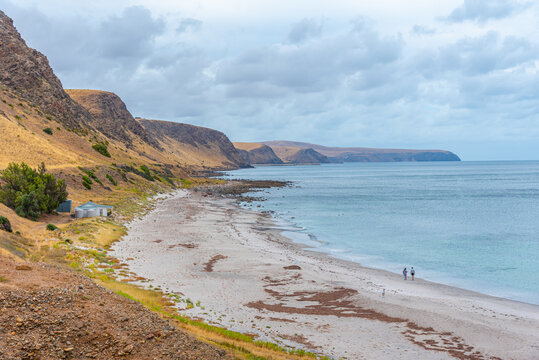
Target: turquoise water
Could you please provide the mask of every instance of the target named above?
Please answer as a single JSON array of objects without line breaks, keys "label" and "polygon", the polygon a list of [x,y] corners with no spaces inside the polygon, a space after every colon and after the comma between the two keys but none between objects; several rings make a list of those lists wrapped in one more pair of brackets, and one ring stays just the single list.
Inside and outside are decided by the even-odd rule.
[{"label": "turquoise water", "polygon": [[354,163],[313,166],[277,166],[238,170],[227,173],[230,178],[286,180],[294,181],[292,187],[258,192],[267,200],[250,206],[265,210],[273,210],[278,218],[294,224],[299,228],[292,237],[299,241],[311,239],[308,243],[318,251],[327,252],[337,257],[358,262],[364,265],[400,273],[404,267],[415,266],[417,277],[539,305],[539,162],[433,162],[429,163]]}]

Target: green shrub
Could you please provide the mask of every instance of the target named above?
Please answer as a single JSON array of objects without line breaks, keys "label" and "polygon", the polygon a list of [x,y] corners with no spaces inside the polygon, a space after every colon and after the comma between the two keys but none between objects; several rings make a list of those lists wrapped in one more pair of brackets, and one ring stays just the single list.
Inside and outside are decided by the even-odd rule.
[{"label": "green shrub", "polygon": [[49,135],[53,135],[53,130],[49,127],[45,128],[44,127],[43,132],[44,132],[48,134]]},{"label": "green shrub", "polygon": [[88,176],[84,175],[82,177],[83,180],[82,181],[83,186],[88,189],[91,189],[91,185],[93,182]]},{"label": "green shrub", "polygon": [[4,216],[0,216],[0,230],[4,230],[8,232],[12,232],[12,229],[10,221],[5,217]]},{"label": "green shrub", "polygon": [[0,201],[9,207],[14,209],[19,216],[25,217],[35,220],[43,213],[51,213],[56,210],[60,202],[67,200],[67,194],[65,180],[57,180],[54,175],[47,172],[43,162],[36,171],[24,163],[19,164],[15,163],[10,163],[0,176],[3,184],[0,188]]},{"label": "green shrub", "polygon": [[49,224],[51,223],[47,224],[46,229],[50,231],[53,231],[59,228],[53,224]]},{"label": "green shrub", "polygon": [[116,186],[117,185],[117,181],[109,174],[106,174],[107,179],[114,185]]},{"label": "green shrub", "polygon": [[22,121],[22,120],[21,116],[17,115],[13,116],[15,117],[15,119],[19,120],[17,121]]},{"label": "green shrub", "polygon": [[102,143],[97,143],[92,146],[92,148],[104,156],[109,157],[110,159],[111,155],[108,150],[107,145],[106,145]]},{"label": "green shrub", "polygon": [[[79,169],[89,176],[88,177],[92,179],[97,183],[103,186],[103,184],[101,180],[96,176],[93,170],[89,169],[83,169],[83,168],[79,166]],[[90,179],[89,184],[93,183],[92,182]],[[83,176],[83,180],[84,182],[84,178]]]},{"label": "green shrub", "polygon": [[141,165],[140,167],[140,171],[141,169],[143,173],[142,177],[146,178],[147,180],[154,181],[154,177],[151,175],[150,170],[146,165]]}]

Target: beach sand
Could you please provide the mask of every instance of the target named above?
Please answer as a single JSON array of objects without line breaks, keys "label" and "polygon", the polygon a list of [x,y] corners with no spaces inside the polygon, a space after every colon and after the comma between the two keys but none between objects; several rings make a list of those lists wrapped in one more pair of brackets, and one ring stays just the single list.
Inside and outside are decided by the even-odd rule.
[{"label": "beach sand", "polygon": [[[129,224],[127,235],[112,247],[113,255],[129,265],[129,270],[150,280],[142,285],[157,287],[200,304],[184,311],[187,315],[237,331],[257,335],[261,339],[301,348],[336,358],[367,359],[539,359],[539,306],[494,297],[422,280],[404,281],[401,275],[369,268],[312,251],[284,237],[270,215],[242,208],[232,199],[183,190],[161,200],[153,211]],[[186,308],[186,303],[179,303],[180,310]]]}]

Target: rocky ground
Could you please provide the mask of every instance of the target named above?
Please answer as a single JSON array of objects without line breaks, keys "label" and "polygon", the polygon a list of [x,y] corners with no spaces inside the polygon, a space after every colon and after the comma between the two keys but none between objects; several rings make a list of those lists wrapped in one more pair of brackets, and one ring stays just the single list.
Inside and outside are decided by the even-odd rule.
[{"label": "rocky ground", "polygon": [[129,359],[232,359],[226,352],[193,338],[134,301],[112,293],[95,284],[89,279],[76,273],[45,264],[23,264],[0,256],[0,359],[112,359],[116,358]]}]

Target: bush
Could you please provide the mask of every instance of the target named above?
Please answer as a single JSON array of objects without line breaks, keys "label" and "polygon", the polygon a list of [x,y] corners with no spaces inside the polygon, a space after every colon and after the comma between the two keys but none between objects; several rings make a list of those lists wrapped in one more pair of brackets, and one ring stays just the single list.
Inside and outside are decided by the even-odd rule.
[{"label": "bush", "polygon": [[109,157],[110,159],[111,155],[108,151],[107,145],[106,145],[102,143],[97,143],[92,146],[92,148],[104,156]]},{"label": "bush", "polygon": [[81,167],[79,167],[79,169],[89,176],[88,177],[92,179],[92,180],[89,181],[89,184],[91,184],[93,179],[96,183],[97,183],[103,186],[103,184],[99,178],[95,175],[94,171],[90,169],[86,169],[86,170]]},{"label": "bush", "polygon": [[35,220],[43,213],[51,213],[56,210],[60,202],[67,200],[67,194],[65,180],[57,180],[53,174],[48,173],[43,162],[36,171],[24,163],[18,164],[14,163],[10,163],[6,169],[1,174],[0,178],[4,184],[0,188],[0,201],[9,207],[14,209],[19,216],[25,217]]},{"label": "bush", "polygon": [[85,188],[90,189],[91,189],[91,185],[93,182],[88,176],[84,175],[83,174],[83,179],[82,183]]},{"label": "bush", "polygon": [[117,185],[117,181],[109,174],[106,174],[107,179],[114,185],[116,186]]},{"label": "bush", "polygon": [[45,128],[44,127],[43,132],[44,132],[48,134],[49,135],[53,135],[53,130],[49,127]]},{"label": "bush", "polygon": [[151,175],[150,170],[146,165],[141,165],[140,168],[141,169],[143,173],[142,177],[146,178],[147,180],[154,181],[154,177]]},{"label": "bush", "polygon": [[46,229],[50,231],[54,231],[55,230],[59,228],[53,224],[47,224]]},{"label": "bush", "polygon": [[0,230],[4,230],[8,232],[12,232],[12,229],[10,221],[5,217],[4,216],[0,216]]}]

